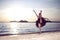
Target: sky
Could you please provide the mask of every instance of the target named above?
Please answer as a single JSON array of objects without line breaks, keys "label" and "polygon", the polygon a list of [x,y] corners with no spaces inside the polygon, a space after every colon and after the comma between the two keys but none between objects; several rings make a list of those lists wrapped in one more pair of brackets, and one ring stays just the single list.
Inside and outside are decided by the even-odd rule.
[{"label": "sky", "polygon": [[60,21],[60,0],[0,0],[0,21],[9,21],[16,20],[17,21],[22,20],[35,21],[37,20],[37,18],[34,12],[32,11],[35,10],[37,14],[38,14],[41,9],[42,11],[42,15],[44,18],[48,18],[49,20],[56,21]]}]

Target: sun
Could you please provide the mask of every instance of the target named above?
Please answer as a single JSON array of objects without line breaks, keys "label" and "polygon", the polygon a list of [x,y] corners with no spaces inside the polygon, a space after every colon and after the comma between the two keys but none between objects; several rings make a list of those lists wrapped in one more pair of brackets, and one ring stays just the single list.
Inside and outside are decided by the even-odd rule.
[{"label": "sun", "polygon": [[17,6],[11,6],[7,8],[3,10],[3,11],[7,17],[11,20],[18,20],[16,21],[23,20],[30,20],[30,18],[32,18],[34,14],[32,11],[32,8],[28,8]]}]

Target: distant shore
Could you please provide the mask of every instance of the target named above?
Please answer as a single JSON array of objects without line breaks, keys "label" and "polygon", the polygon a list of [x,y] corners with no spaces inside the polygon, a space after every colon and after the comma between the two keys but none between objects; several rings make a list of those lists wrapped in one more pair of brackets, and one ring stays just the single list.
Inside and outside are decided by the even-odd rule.
[{"label": "distant shore", "polygon": [[[23,23],[35,23],[35,21],[30,22],[32,21],[21,21],[23,22],[15,21],[7,21],[9,22],[5,21],[0,21],[0,23],[8,23],[12,22]],[[47,23],[60,23],[60,21],[47,21]]]}]

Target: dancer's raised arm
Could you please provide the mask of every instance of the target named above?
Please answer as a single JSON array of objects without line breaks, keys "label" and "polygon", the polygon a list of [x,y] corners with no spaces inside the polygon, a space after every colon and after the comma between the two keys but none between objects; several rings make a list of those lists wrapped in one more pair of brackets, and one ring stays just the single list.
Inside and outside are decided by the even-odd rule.
[{"label": "dancer's raised arm", "polygon": [[38,18],[38,16],[37,14],[34,9],[33,11]]}]

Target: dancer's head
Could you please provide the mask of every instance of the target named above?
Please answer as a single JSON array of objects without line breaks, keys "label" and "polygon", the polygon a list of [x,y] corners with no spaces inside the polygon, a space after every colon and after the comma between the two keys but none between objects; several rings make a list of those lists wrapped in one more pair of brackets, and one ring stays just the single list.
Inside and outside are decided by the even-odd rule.
[{"label": "dancer's head", "polygon": [[42,11],[41,9],[39,15],[41,15]]},{"label": "dancer's head", "polygon": [[40,10],[40,13],[42,13],[42,10]]}]

